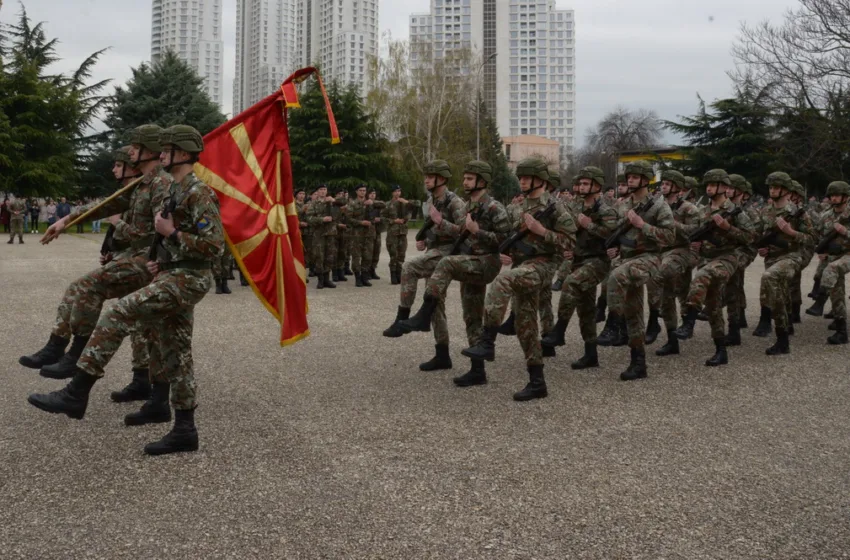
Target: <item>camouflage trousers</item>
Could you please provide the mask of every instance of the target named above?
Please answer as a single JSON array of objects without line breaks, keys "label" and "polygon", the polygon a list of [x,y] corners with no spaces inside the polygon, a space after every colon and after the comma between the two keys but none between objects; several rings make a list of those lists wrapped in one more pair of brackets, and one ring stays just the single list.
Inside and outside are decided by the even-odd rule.
[{"label": "camouflage trousers", "polygon": [[461,305],[469,345],[473,346],[479,342],[483,322],[486,288],[488,284],[494,280],[501,270],[499,255],[455,255],[442,258],[427,283],[426,293],[440,300],[444,306],[447,290],[452,280],[460,282]]},{"label": "camouflage trousers", "polygon": [[558,268],[555,278],[563,283],[570,274],[572,273],[573,263],[572,259],[565,259]]},{"label": "camouflage trousers", "polygon": [[738,256],[734,253],[709,259],[697,270],[690,285],[687,301],[689,306],[699,309],[704,307],[705,311],[708,316],[713,340],[726,336],[726,326],[723,311],[723,304],[726,286],[730,281],[738,266]]},{"label": "camouflage trousers", "polygon": [[814,249],[806,248],[801,251],[801,263],[789,286],[790,294],[790,301],[792,305],[800,305],[802,302],[802,289],[801,285],[802,277],[802,270],[808,267],[814,255]]},{"label": "camouflage trousers", "polygon": [[367,236],[351,236],[350,242],[351,268],[355,274],[367,272],[371,268],[371,264],[373,256],[373,249],[374,243],[372,238]]},{"label": "camouflage trousers", "polygon": [[388,235],[386,237],[386,246],[390,259],[389,268],[391,272],[396,272],[400,273],[405,260],[408,242],[406,235]]},{"label": "camouflage trousers", "polygon": [[372,269],[376,269],[379,263],[381,250],[381,232],[377,232],[373,240],[373,244],[371,266]]},{"label": "camouflage trousers", "polygon": [[149,284],[152,278],[146,267],[147,257],[115,259],[75,280],[69,285],[57,310],[57,315],[52,334],[69,339],[72,335],[89,336],[95,328],[105,300],[123,297]]},{"label": "camouflage trousers", "polygon": [[148,340],[145,332],[138,325],[131,331],[130,338],[131,342],[132,358],[131,364],[133,369],[149,369],[150,360]]},{"label": "camouflage trousers", "polygon": [[349,264],[351,257],[351,250],[352,236],[347,231],[344,233],[339,233],[337,237],[338,248],[336,255],[336,267],[341,268]]},{"label": "camouflage trousers", "polygon": [[773,319],[777,328],[787,329],[789,325],[788,310],[790,302],[790,283],[800,267],[801,261],[798,253],[791,253],[777,257],[765,257],[765,271],[761,279],[760,294],[760,306],[771,308]]},{"label": "camouflage trousers", "polygon": [[818,259],[818,264],[814,276],[813,280],[822,280],[822,276],[826,268],[832,261],[832,257],[824,260]]},{"label": "camouflage trousers", "polygon": [[326,272],[331,272],[337,264],[337,260],[338,236],[328,236],[318,235],[313,237],[313,253],[312,262],[315,272],[319,274]]},{"label": "camouflage trousers", "polygon": [[[452,245],[445,245],[429,249],[405,262],[402,268],[400,291],[400,307],[411,308],[415,300],[418,280],[424,278],[430,278],[436,269],[439,263],[452,249]],[[449,344],[449,336],[445,311],[445,301],[440,301],[432,317],[432,326],[436,344]]]},{"label": "camouflage trousers", "polygon": [[515,328],[528,365],[543,365],[538,325],[539,301],[542,285],[551,282],[558,265],[546,257],[529,259],[498,275],[486,295],[484,325],[493,328],[501,324],[512,298],[516,295]]},{"label": "camouflage trousers", "polygon": [[304,234],[302,230],[302,236],[303,250],[305,261],[305,268],[309,270],[312,268],[312,258],[313,236],[310,232]]},{"label": "camouflage trousers", "polygon": [[229,246],[225,245],[222,256],[212,261],[212,267],[213,275],[216,280],[228,279],[232,267],[233,259]]},{"label": "camouflage trousers", "polygon": [[10,238],[13,239],[15,235],[22,236],[24,227],[24,220],[22,216],[20,217],[10,217],[10,231],[11,235]]},{"label": "camouflage trousers", "polygon": [[842,319],[846,320],[845,276],[850,270],[850,255],[845,255],[838,257],[830,257],[828,262],[825,266],[822,276],[821,283],[821,288],[829,293],[832,306],[832,311],[836,319]]},{"label": "camouflage trousers", "polygon": [[736,254],[738,263],[735,272],[726,287],[725,302],[730,323],[733,321],[740,323],[744,317],[745,312],[747,305],[745,290],[745,281],[746,269],[755,259],[757,253],[746,251],[746,252],[739,249]]},{"label": "camouflage trousers", "polygon": [[635,349],[643,349],[645,340],[644,297],[644,286],[651,278],[657,274],[661,264],[661,258],[659,254],[653,253],[646,253],[626,259],[622,259],[619,265],[611,270],[609,277],[607,290],[608,296],[608,304],[611,310],[623,316],[626,320],[629,340],[629,347]]},{"label": "camouflage trousers", "polygon": [[597,337],[595,314],[595,306],[596,288],[610,272],[610,261],[606,258],[591,258],[574,264],[571,262],[571,271],[564,281],[558,307],[558,320],[569,321],[576,310],[578,316],[580,332],[585,343],[596,343]]},{"label": "camouflage trousers", "polygon": [[675,329],[678,325],[677,298],[682,308],[686,305],[689,287],[692,281],[692,272],[697,260],[696,255],[687,247],[680,247],[664,252],[661,256],[661,263],[657,277],[651,278],[647,285],[649,308],[659,310],[664,321],[666,330]]},{"label": "camouflage trousers", "polygon": [[77,365],[81,369],[91,375],[100,378],[104,376],[104,370],[124,340],[137,325],[144,330],[149,339],[151,380],[155,383],[169,383],[171,387],[171,401],[175,409],[189,410],[197,407],[197,390],[194,374],[192,352],[192,341],[194,306],[203,299],[212,284],[212,274],[203,275],[176,270],[159,273],[152,283],[122,298],[110,309],[102,315]]}]

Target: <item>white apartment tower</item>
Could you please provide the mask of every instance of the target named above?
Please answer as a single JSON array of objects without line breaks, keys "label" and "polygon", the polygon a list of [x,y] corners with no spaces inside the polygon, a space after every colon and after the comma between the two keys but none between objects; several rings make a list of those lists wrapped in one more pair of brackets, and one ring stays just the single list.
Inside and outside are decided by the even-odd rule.
[{"label": "white apartment tower", "polygon": [[[575,140],[575,24],[573,10],[557,10],[554,0],[431,0],[431,13],[410,15],[410,37],[412,45],[426,45],[432,57],[438,59],[455,49],[470,48],[486,60],[495,53],[496,58],[485,65],[482,74],[483,95],[489,110],[495,115],[501,136],[537,135],[559,141],[562,159],[572,153]],[[423,63],[422,54],[414,48],[410,54],[413,67]]]},{"label": "white apartment tower", "polygon": [[223,63],[224,51],[222,37],[222,0],[152,0],[151,54],[151,61],[156,62],[165,51],[170,49],[191,66],[205,81],[205,88],[212,101],[221,107],[223,92]]},{"label": "white apartment tower", "polygon": [[236,43],[236,59],[233,102],[233,115],[237,114],[274,92],[285,78],[289,76],[297,67],[297,46],[296,17],[299,0],[237,0]]}]

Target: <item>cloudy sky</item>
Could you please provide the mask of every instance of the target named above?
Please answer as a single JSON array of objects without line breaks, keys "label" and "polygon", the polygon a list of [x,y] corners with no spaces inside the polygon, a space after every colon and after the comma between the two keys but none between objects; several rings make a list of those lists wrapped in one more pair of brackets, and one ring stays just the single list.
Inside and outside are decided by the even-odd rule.
[{"label": "cloudy sky", "polygon": [[[672,119],[695,111],[698,93],[708,100],[728,95],[730,84],[725,72],[732,67],[730,48],[742,21],[754,23],[764,19],[780,21],[785,10],[798,4],[793,0],[676,0],[557,0],[557,7],[574,9],[576,22],[577,107],[579,142],[583,140],[585,131],[615,106],[655,109],[662,118]],[[149,58],[151,0],[23,0],[31,20],[44,21],[49,36],[60,39],[59,53],[65,59],[56,65],[57,71],[71,70],[89,54],[104,47],[110,48],[96,69],[96,79],[111,79],[120,84],[130,76],[130,68]],[[429,0],[380,0],[380,29],[389,30],[395,38],[406,38],[409,13],[429,10]],[[225,56],[225,113],[230,111],[234,65],[236,0],[223,0]],[[12,22],[18,17],[21,4],[5,0],[0,15],[0,22]]]}]

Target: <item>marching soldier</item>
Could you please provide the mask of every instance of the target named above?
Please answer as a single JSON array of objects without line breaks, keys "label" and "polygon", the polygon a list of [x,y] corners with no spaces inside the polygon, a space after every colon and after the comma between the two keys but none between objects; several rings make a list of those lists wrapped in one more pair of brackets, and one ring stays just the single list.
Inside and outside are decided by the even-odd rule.
[{"label": "marching soldier", "polygon": [[22,237],[24,225],[24,218],[27,211],[26,200],[22,197],[13,196],[11,197],[9,210],[11,214],[10,221],[10,238],[7,244],[13,244],[15,235],[17,234],[19,239],[19,244],[24,244],[23,237]]},{"label": "marching soldier", "polygon": [[[304,189],[299,189],[296,193],[295,204],[296,202],[296,209],[299,219],[300,230],[304,256],[305,260],[305,266],[312,275],[311,251],[312,253],[312,230],[306,219],[306,210],[312,199],[308,201],[306,197],[306,193]],[[309,282],[309,275],[307,279]]]},{"label": "marching soldier", "polygon": [[790,334],[794,335],[793,325],[801,323],[802,290],[801,286],[802,276],[802,270],[806,268],[814,257],[814,248],[819,241],[821,213],[814,211],[806,202],[806,190],[798,181],[792,181],[795,188],[790,200],[798,208],[804,208],[807,216],[813,227],[811,242],[803,246],[800,251],[801,255],[801,264],[790,284]]},{"label": "marching soldier", "polygon": [[407,246],[407,234],[408,210],[407,201],[401,198],[401,186],[395,185],[392,191],[392,197],[383,212],[384,220],[387,224],[386,247],[391,260],[389,265],[392,285],[398,285],[401,281],[402,266],[405,261]]},{"label": "marching soldier", "polygon": [[513,224],[516,232],[522,228],[528,232],[525,238],[516,242],[509,248],[510,254],[501,256],[502,264],[512,264],[511,270],[500,273],[493,283],[485,299],[484,327],[476,345],[462,350],[462,354],[474,360],[494,361],[495,355],[495,342],[501,322],[513,296],[517,297],[515,323],[517,334],[525,355],[530,381],[523,390],[514,394],[514,400],[523,401],[547,397],[548,393],[543,372],[543,359],[537,321],[540,294],[544,284],[549,284],[557,267],[554,255],[573,250],[576,236],[576,226],[570,213],[557,203],[546,190],[549,174],[546,162],[537,158],[528,158],[519,162],[516,169],[521,189],[525,195],[520,222]]},{"label": "marching soldier", "polygon": [[376,272],[380,257],[381,249],[381,234],[385,231],[386,226],[382,218],[380,210],[385,209],[385,202],[377,200],[377,192],[373,187],[368,194],[369,200],[373,201],[373,207],[372,216],[374,233],[372,258],[370,270],[370,275],[371,279],[377,280],[381,279]]},{"label": "marching soldier", "polygon": [[307,221],[313,232],[313,255],[312,260],[317,279],[317,289],[330,288],[336,288],[330,277],[331,272],[335,267],[337,260],[338,238],[337,225],[334,220],[333,211],[334,206],[339,206],[341,200],[328,196],[326,185],[319,185],[316,191],[316,198],[309,206],[306,212]]},{"label": "marching soldier", "polygon": [[374,231],[374,223],[369,214],[377,203],[381,209],[385,203],[367,198],[367,188],[365,184],[361,184],[355,189],[356,197],[348,202],[346,209],[346,215],[350,233],[350,248],[353,269],[357,287],[372,287],[370,282],[371,276],[370,271],[374,241],[371,236]]},{"label": "marching soldier", "polygon": [[[607,287],[610,279],[607,275],[601,284],[600,293],[597,303],[597,312],[596,319],[597,323],[605,321],[603,329],[598,338],[598,344],[604,346],[621,346],[627,344],[623,334],[627,328],[622,317],[618,317],[616,313],[609,309],[607,319],[605,313],[608,301],[608,295]],[[624,205],[629,197],[629,187],[625,174],[618,174],[617,179],[616,199],[612,202],[612,207],[617,214],[620,221],[624,221]],[[620,262],[619,257],[611,260],[611,269],[615,268]]]},{"label": "marching soldier", "polygon": [[[444,306],[447,290],[452,280],[460,281],[461,302],[468,342],[471,347],[478,343],[481,332],[487,284],[493,281],[501,270],[499,246],[506,237],[511,228],[507,213],[503,205],[489,196],[487,190],[492,177],[492,168],[488,163],[481,161],[470,161],[464,169],[463,188],[468,197],[465,222],[461,227],[443,220],[442,225],[444,230],[465,239],[461,242],[457,241],[459,254],[453,254],[442,258],[427,283],[422,306],[414,316],[400,322],[401,329],[406,333],[414,331],[426,332],[430,330],[432,316],[440,303]],[[455,385],[465,387],[487,383],[484,360],[473,358],[470,371],[454,380]]]},{"label": "marching soldier", "polygon": [[[448,256],[453,247],[456,229],[449,224],[457,226],[465,224],[465,203],[448,188],[448,182],[452,175],[449,164],[443,160],[434,160],[423,167],[425,188],[430,194],[430,204],[429,217],[425,224],[431,224],[426,241],[416,241],[417,250],[426,252],[405,262],[402,268],[400,296],[400,303],[395,320],[383,333],[384,336],[395,338],[404,335],[400,322],[409,318],[411,306],[415,300],[418,279],[430,278],[442,258]],[[439,302],[434,312],[432,321],[436,343],[436,356],[418,367],[423,371],[432,371],[452,368],[452,363],[449,353],[449,337],[445,313],[444,302]]]},{"label": "marching soldier", "polygon": [[349,198],[348,192],[345,188],[341,187],[337,190],[335,206],[333,209],[333,216],[338,229],[337,242],[338,242],[336,263],[337,275],[336,281],[346,281],[345,276],[354,274],[350,266],[351,258],[351,238],[353,233],[349,230],[348,221],[346,215]]},{"label": "marching soldier", "polygon": [[[563,284],[567,277],[571,273],[572,263],[570,259],[564,259],[556,274],[555,280],[552,285],[552,292],[559,292],[563,289]],[[559,192],[559,199],[565,207],[573,213],[574,217],[581,213],[584,204],[583,200],[575,201],[574,198],[568,198],[569,191],[565,188]],[[580,174],[573,177],[572,182],[572,186],[574,193],[578,193],[578,188],[581,177]]]},{"label": "marching soldier", "polygon": [[[741,343],[740,328],[747,328],[746,313],[745,276],[747,267],[754,261],[758,253],[754,246],[751,244],[741,245],[737,248],[738,266],[726,288],[726,302],[728,317],[728,334],[726,338],[726,346],[739,346]],[[727,187],[727,198],[735,205],[743,208],[750,222],[751,236],[755,240],[761,233],[761,220],[758,214],[750,211],[746,202],[752,194],[752,186],[743,176],[735,174],[729,176],[731,183],[731,187]]]}]

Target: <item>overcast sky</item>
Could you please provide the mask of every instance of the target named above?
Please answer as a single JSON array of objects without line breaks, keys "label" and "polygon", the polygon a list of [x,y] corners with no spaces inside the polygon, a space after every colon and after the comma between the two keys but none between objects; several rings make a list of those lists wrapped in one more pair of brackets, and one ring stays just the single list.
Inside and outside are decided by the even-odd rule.
[{"label": "overcast sky", "polygon": [[[698,92],[707,100],[729,95],[731,86],[725,72],[732,67],[730,48],[741,22],[780,21],[784,12],[798,3],[793,0],[656,0],[556,0],[559,8],[576,10],[576,42],[578,143],[582,144],[585,131],[618,104],[630,108],[655,109],[662,118],[671,119],[695,112]],[[72,71],[88,54],[105,47],[111,47],[95,70],[95,79],[111,79],[122,84],[130,75],[130,69],[150,57],[150,0],[25,0],[24,4],[32,20],[45,22],[48,35],[60,39],[59,53],[65,59],[54,66],[59,71]],[[380,30],[390,30],[394,38],[408,38],[408,14],[428,10],[430,0],[380,0]],[[224,40],[225,44],[224,111],[230,113],[234,69],[236,0],[223,0]],[[9,23],[17,19],[20,3],[4,0],[0,20]]]}]

